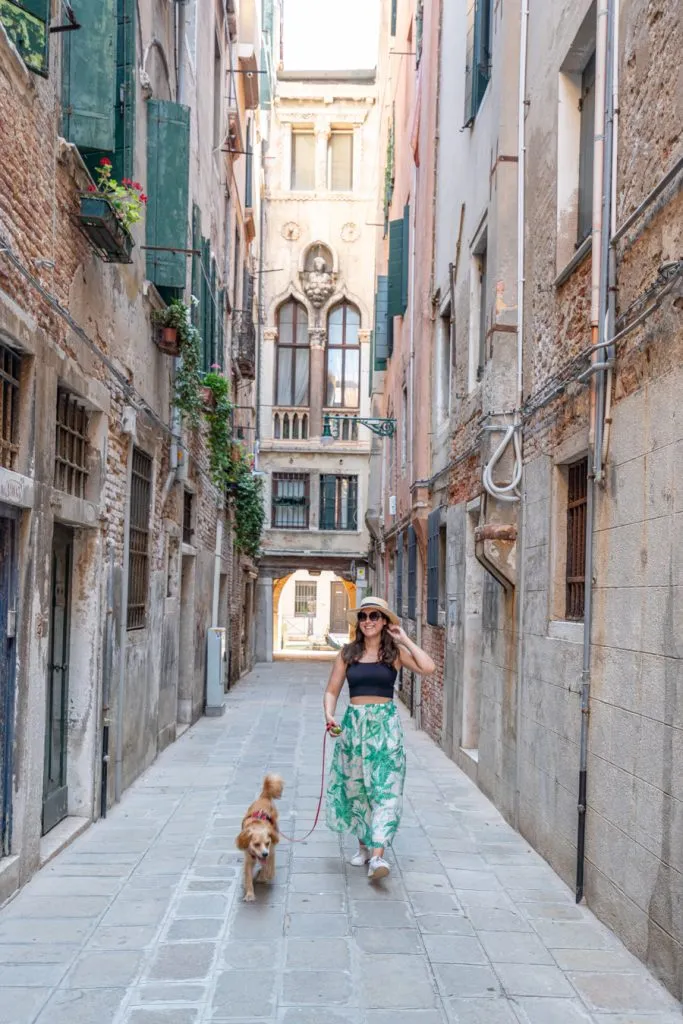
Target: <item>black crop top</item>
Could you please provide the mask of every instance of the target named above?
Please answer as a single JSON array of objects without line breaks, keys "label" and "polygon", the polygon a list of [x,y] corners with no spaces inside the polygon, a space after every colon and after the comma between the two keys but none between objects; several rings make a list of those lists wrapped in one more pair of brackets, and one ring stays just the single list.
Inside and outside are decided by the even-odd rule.
[{"label": "black crop top", "polygon": [[395,668],[384,663],[365,663],[357,662],[348,665],[346,675],[349,687],[349,694],[351,698],[363,696],[374,696],[392,699],[397,672]]}]

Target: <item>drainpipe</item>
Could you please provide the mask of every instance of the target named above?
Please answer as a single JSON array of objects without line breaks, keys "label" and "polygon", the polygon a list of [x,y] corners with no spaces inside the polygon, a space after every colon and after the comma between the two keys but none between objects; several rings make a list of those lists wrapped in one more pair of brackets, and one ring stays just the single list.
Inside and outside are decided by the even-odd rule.
[{"label": "drainpipe", "polygon": [[107,546],[109,555],[108,562],[108,573],[106,591],[106,609],[102,693],[102,756],[100,806],[100,816],[104,819],[107,815],[107,802],[110,728],[111,677],[112,673],[113,647],[114,590],[113,582],[114,566],[114,546],[113,541],[109,540]]},{"label": "drainpipe", "polygon": [[[610,128],[612,156],[611,163],[610,227],[609,231],[610,237],[608,271],[607,321],[606,338],[611,339],[615,336],[617,272],[617,255],[616,244],[613,239],[617,229],[617,169],[619,89],[619,68],[618,63],[619,45],[618,41],[619,19],[619,0],[613,0],[611,24],[611,45],[612,57],[611,66],[612,76],[609,103],[608,121]],[[612,380],[613,372],[611,364],[606,376],[604,430],[601,457],[603,467],[608,458],[611,423]],[[606,353],[606,361],[612,364],[616,355],[616,346],[610,345]]]},{"label": "drainpipe", "polygon": [[134,447],[134,435],[130,434],[126,467],[126,497],[123,530],[123,555],[119,635],[119,674],[117,698],[116,738],[115,755],[115,801],[120,802],[122,791],[122,768],[126,677],[127,617],[128,591],[129,587],[130,517],[132,464]]},{"label": "drainpipe", "polygon": [[[525,291],[525,190],[526,156],[525,133],[529,0],[522,0],[520,22],[518,122],[517,269],[518,274],[517,287],[517,413],[521,438],[521,410],[523,402],[524,295]],[[521,734],[524,681],[524,633],[525,567],[524,531],[526,499],[523,461],[520,454],[520,492],[521,496],[518,523],[518,535],[517,628],[518,632],[517,667],[518,680],[516,714],[516,734],[518,749],[516,761],[515,826],[519,830],[521,791],[521,759],[519,751],[519,742]]]},{"label": "drainpipe", "polygon": [[[576,879],[575,897],[578,904],[584,896],[588,748],[591,676],[591,646],[593,595],[593,558],[596,467],[601,472],[601,457],[605,382],[603,373],[598,371],[591,384],[591,399],[587,486],[583,652],[580,699],[581,716]],[[608,91],[611,87],[607,80],[612,68],[614,55],[610,46],[610,36],[613,12],[613,0],[598,0],[596,35],[596,72],[592,260],[591,313],[592,346],[596,346],[605,326],[607,279],[607,261],[603,235],[609,240],[609,223],[604,219],[610,203],[606,195],[611,189],[611,178],[607,178],[605,159],[611,156],[611,142],[605,146],[606,111]],[[602,357],[596,347],[591,356],[595,365]]]},{"label": "drainpipe", "polygon": [[217,520],[215,554],[215,559],[214,580],[212,606],[212,622],[214,626],[218,626],[219,602],[220,574],[222,555],[223,525],[224,521],[221,508],[219,508],[219,514]]},{"label": "drainpipe", "polygon": [[[259,455],[261,432],[260,412],[261,408],[261,394],[262,384],[261,379],[262,365],[263,331],[263,318],[262,313],[263,305],[264,259],[265,237],[265,190],[263,188],[260,199],[259,222],[259,274],[257,300],[257,354],[256,383],[255,458],[255,468],[259,469]],[[265,159],[266,143],[262,138],[261,143],[261,169],[265,168]]]}]

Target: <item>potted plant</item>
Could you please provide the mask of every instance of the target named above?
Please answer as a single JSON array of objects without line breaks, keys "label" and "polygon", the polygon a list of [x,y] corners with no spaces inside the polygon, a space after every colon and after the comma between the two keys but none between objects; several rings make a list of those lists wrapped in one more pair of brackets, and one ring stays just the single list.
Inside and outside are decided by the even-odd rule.
[{"label": "potted plant", "polygon": [[[179,353],[179,359],[176,369],[174,385],[174,399],[177,407],[188,424],[192,427],[198,426],[203,407],[201,393],[201,348],[199,332],[192,321],[191,308],[178,300],[174,300],[170,305],[174,306],[174,321],[176,325]],[[198,304],[198,300],[192,295],[191,303],[193,308]]]},{"label": "potted plant", "polygon": [[83,230],[102,259],[106,262],[130,263],[134,244],[129,228],[141,219],[143,209],[148,200],[141,184],[126,178],[119,182],[112,177],[112,165],[108,157],[103,157],[96,171],[99,183],[90,185],[87,192],[80,196],[80,222]]},{"label": "potted plant", "polygon": [[155,342],[160,351],[175,357],[181,356],[182,344],[182,336],[187,324],[188,307],[179,299],[172,299],[168,306],[160,311],[153,311],[151,317],[153,323],[157,326],[158,330],[155,335]]},{"label": "potted plant", "polygon": [[251,469],[246,469],[239,477],[235,484],[234,499],[234,506],[235,514],[234,521],[235,547],[237,551],[255,559],[258,555],[265,518],[265,514],[262,479],[254,474]]},{"label": "potted plant", "polygon": [[229,392],[229,381],[220,371],[220,367],[215,363],[204,377],[202,389],[202,399],[204,403],[204,412],[208,425],[207,441],[209,452],[209,463],[211,478],[216,486],[223,492],[228,480],[231,457],[231,423],[232,405]]}]

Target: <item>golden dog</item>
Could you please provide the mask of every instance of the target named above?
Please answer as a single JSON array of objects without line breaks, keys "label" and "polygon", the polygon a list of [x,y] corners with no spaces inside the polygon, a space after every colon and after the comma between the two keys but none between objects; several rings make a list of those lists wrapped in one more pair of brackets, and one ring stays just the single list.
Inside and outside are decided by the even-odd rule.
[{"label": "golden dog", "polygon": [[278,775],[268,774],[264,779],[262,790],[259,798],[250,805],[242,822],[241,831],[236,840],[236,847],[244,852],[244,900],[250,902],[255,900],[254,881],[258,877],[259,881],[269,883],[273,881],[275,872],[275,846],[279,841],[278,814],[274,801],[282,796],[284,782]]}]

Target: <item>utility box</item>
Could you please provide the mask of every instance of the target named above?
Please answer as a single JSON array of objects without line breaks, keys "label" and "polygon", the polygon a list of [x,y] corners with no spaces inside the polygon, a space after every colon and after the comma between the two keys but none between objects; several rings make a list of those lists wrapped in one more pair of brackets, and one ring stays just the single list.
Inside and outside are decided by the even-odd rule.
[{"label": "utility box", "polygon": [[205,714],[212,717],[217,717],[225,714],[224,670],[226,651],[226,628],[210,627],[207,633],[207,684]]}]

